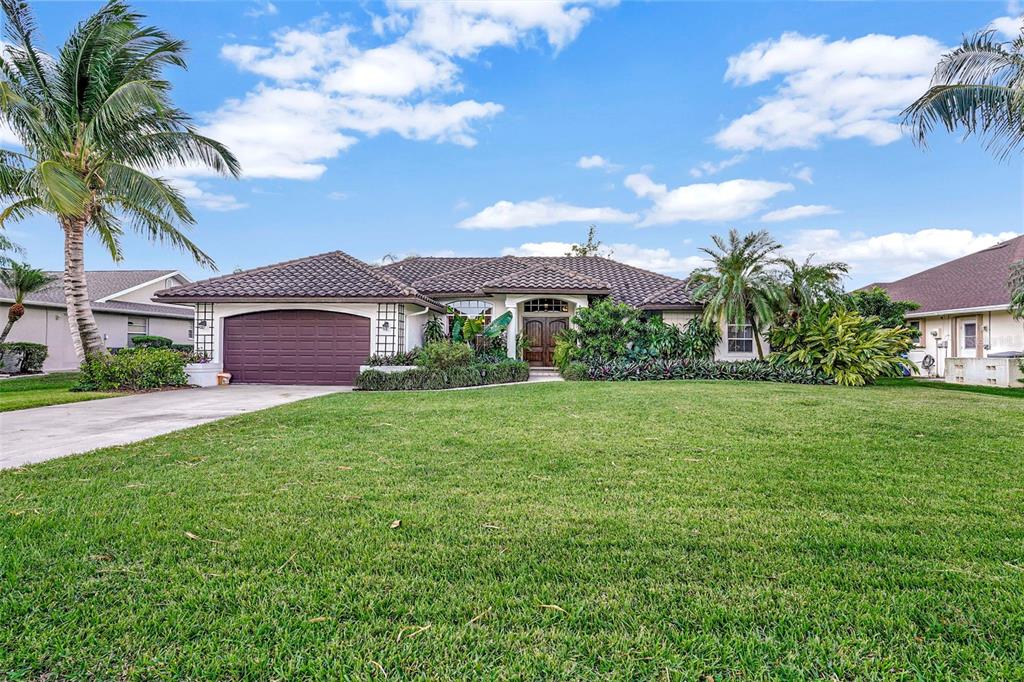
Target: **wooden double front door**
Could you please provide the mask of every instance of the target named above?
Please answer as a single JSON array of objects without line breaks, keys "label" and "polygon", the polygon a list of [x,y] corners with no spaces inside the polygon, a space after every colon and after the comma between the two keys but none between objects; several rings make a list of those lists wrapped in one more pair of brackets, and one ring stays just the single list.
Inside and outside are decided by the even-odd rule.
[{"label": "wooden double front door", "polygon": [[525,359],[532,366],[553,367],[553,353],[557,334],[568,327],[569,317],[524,317],[523,324],[523,332],[529,340],[529,346],[525,352]]}]

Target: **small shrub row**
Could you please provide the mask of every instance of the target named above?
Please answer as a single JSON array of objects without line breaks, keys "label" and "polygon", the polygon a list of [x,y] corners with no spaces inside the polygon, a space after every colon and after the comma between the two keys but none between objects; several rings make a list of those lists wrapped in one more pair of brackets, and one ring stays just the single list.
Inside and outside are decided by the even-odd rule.
[{"label": "small shrub row", "polygon": [[143,347],[124,349],[114,355],[93,355],[86,359],[81,365],[81,380],[75,390],[143,390],[187,385],[188,378],[184,368],[189,359],[187,354],[167,348]]},{"label": "small shrub row", "polygon": [[665,359],[651,359],[636,361],[622,358],[608,362],[596,361],[570,363],[562,373],[567,380],[636,381],[681,379],[700,380],[730,380],[765,381],[800,384],[831,384],[831,379],[822,373],[808,368],[791,366],[781,363],[757,360],[741,361],[724,361]]},{"label": "small shrub row", "polygon": [[367,360],[365,364],[371,366],[392,366],[413,365],[417,364],[420,350],[421,349],[417,348],[407,352],[391,354],[379,354],[371,355]]},{"label": "small shrub row", "polygon": [[156,335],[137,335],[129,337],[131,346],[137,348],[171,348],[174,342],[169,338]]},{"label": "small shrub row", "polygon": [[525,362],[507,359],[503,362],[457,366],[444,369],[425,367],[419,367],[405,371],[388,373],[375,370],[366,370],[357,377],[356,386],[359,390],[374,391],[418,390],[434,390],[525,381],[529,378],[529,366]]},{"label": "small shrub row", "polygon": [[44,362],[48,354],[48,349],[46,345],[27,342],[13,342],[0,344],[0,359],[8,352],[15,353],[24,353],[19,372],[24,373],[36,373],[41,371]]}]

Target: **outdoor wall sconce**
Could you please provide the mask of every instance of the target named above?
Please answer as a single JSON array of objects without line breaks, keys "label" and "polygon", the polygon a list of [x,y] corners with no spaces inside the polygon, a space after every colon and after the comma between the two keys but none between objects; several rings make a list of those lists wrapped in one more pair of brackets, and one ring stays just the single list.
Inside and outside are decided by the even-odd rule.
[{"label": "outdoor wall sconce", "polygon": [[382,329],[387,332],[390,328],[390,324],[388,321],[384,321],[382,325]]}]

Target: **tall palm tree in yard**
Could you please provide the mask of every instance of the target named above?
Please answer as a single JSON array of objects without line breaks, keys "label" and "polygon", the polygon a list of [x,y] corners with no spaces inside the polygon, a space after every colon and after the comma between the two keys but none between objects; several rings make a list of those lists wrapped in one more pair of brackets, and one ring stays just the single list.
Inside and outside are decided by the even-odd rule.
[{"label": "tall palm tree in yard", "polygon": [[1016,319],[1024,319],[1024,259],[1017,261],[1011,265],[1011,274],[1009,283],[1011,298],[1010,312]]},{"label": "tall palm tree in yard", "polygon": [[760,335],[786,296],[773,269],[781,262],[777,252],[782,248],[766,231],[753,232],[742,236],[733,228],[726,239],[716,235],[711,237],[715,248],[701,248],[713,261],[712,267],[695,270],[690,277],[695,284],[694,297],[704,305],[704,321],[706,325],[718,325],[723,318],[730,324],[739,325],[750,323],[759,358],[764,358]]},{"label": "tall palm tree in yard", "polygon": [[842,282],[849,272],[848,264],[840,262],[812,263],[813,254],[800,263],[790,258],[779,258],[779,263],[782,267],[782,285],[784,289],[788,312],[791,319],[798,317],[801,311],[810,309],[822,303],[838,299],[843,293]]},{"label": "tall palm tree in yard", "polygon": [[0,344],[5,341],[15,323],[24,315],[25,309],[23,304],[25,296],[45,288],[55,279],[41,270],[30,266],[26,263],[12,262],[9,267],[0,269],[0,283],[12,290],[14,297],[14,302],[8,310],[7,322],[0,336]]},{"label": "tall palm tree in yard", "polygon": [[962,130],[966,136],[976,136],[983,139],[986,147],[1002,159],[1024,147],[1024,27],[1021,35],[1011,42],[999,42],[994,31],[984,31],[964,39],[961,45],[942,57],[935,69],[930,89],[903,112],[905,125],[909,127],[918,143],[923,145],[933,129],[940,126],[951,132]]},{"label": "tall palm tree in yard", "polygon": [[63,232],[65,261],[63,284],[71,333],[79,357],[106,351],[92,314],[84,273],[84,240],[87,232],[95,234],[116,262],[122,258],[120,242],[126,228],[184,250],[203,266],[213,263],[181,230],[196,221],[179,191],[154,173],[173,165],[203,166],[236,178],[241,171],[235,158],[222,144],[198,134],[189,116],[170,102],[170,83],[161,77],[164,66],[184,67],[184,44],[158,29],[141,25],[142,16],[115,0],[77,26],[56,55],[49,55],[36,46],[34,19],[26,1],[2,0],[7,39],[0,54],[0,114],[21,142],[22,151],[0,150],[0,200],[7,205],[0,213],[0,226],[39,213],[53,215]]}]

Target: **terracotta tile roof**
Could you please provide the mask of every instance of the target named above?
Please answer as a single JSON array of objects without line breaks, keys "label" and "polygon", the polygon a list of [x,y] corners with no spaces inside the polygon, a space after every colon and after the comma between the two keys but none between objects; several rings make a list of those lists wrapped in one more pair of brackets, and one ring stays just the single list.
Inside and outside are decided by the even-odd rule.
[{"label": "terracotta tile roof", "polygon": [[540,264],[496,278],[485,283],[481,287],[484,292],[513,292],[520,291],[561,292],[578,291],[599,294],[609,293],[610,288],[607,283],[574,271],[550,264]]},{"label": "terracotta tile roof", "polygon": [[411,285],[430,296],[469,294],[478,295],[482,294],[482,286],[486,283],[506,275],[516,273],[531,268],[529,264],[518,258],[508,256],[486,259],[445,272],[417,280]]},{"label": "terracotta tile roof", "polygon": [[301,299],[305,298],[355,300],[389,300],[412,302],[440,310],[444,309],[438,303],[422,295],[413,287],[380,268],[375,268],[341,251],[335,251],[205,280],[157,292],[156,297],[161,300],[174,301],[195,301],[281,299]]},{"label": "terracotta tile roof", "polygon": [[894,282],[869,285],[885,289],[893,299],[914,301],[922,306],[910,315],[939,311],[1001,306],[1009,306],[1010,296],[1007,283],[1011,263],[1024,258],[1024,235],[983,250],[940,265]]},{"label": "terracotta tile roof", "polygon": [[[381,268],[405,280],[410,273],[433,272],[430,277],[409,281],[423,294],[437,296],[473,293],[488,282],[512,273],[543,265],[554,266],[591,279],[606,285],[611,297],[638,307],[656,308],[661,301],[651,297],[673,285],[681,284],[683,280],[638,268],[607,258],[595,256],[533,257],[507,257],[451,259],[411,257]],[[677,295],[671,300],[680,301],[681,297]],[[678,307],[684,303],[672,303]]]},{"label": "terracotta tile roof", "polygon": [[396,262],[386,265],[381,268],[404,282],[411,284],[419,280],[448,273],[452,271],[494,259],[487,257],[428,257],[412,256]]},{"label": "terracotta tile roof", "polygon": [[[145,283],[173,274],[175,270],[112,270],[110,271],[86,271],[86,281],[92,309],[98,312],[136,313],[151,316],[186,318],[192,318],[194,313],[190,310],[175,306],[117,301],[99,303],[96,299],[101,299]],[[49,276],[56,278],[51,284],[41,290],[26,296],[25,301],[27,305],[38,305],[63,308],[66,304],[63,288],[61,271],[48,271]],[[13,301],[13,292],[0,283],[0,301]]]},{"label": "terracotta tile roof", "polygon": [[655,292],[649,296],[640,307],[655,308],[675,308],[692,309],[701,308],[700,304],[695,302],[692,295],[694,287],[689,279],[678,281],[661,290]]}]

